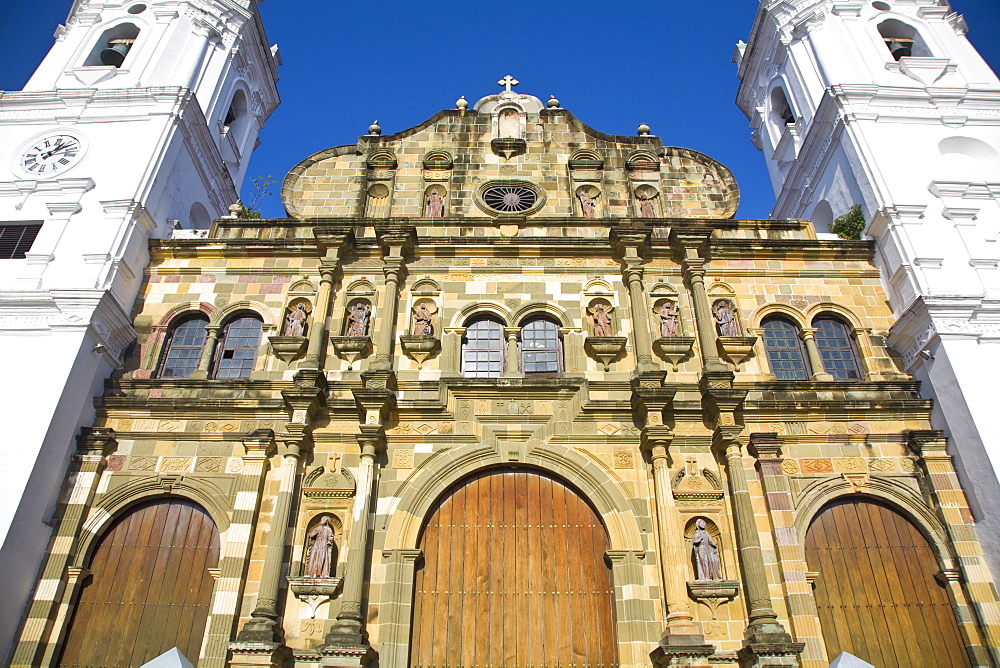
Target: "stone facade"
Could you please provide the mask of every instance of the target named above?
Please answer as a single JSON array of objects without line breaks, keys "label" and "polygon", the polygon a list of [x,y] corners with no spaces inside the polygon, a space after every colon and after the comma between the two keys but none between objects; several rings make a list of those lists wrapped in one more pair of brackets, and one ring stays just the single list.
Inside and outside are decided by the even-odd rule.
[{"label": "stone facade", "polygon": [[[290,219],[216,221],[208,238],[153,241],[151,266],[133,317],[139,345],[99,402],[96,423],[81,435],[74,467],[66,479],[50,556],[26,617],[13,666],[53,664],[92,548],[112,519],[140,499],[179,494],[207,508],[221,533],[221,555],[199,666],[408,666],[415,570],[421,562],[420,531],[439,496],[468,474],[498,465],[536,468],[569,481],[592,505],[606,526],[614,588],[618,665],[828,665],[803,545],[810,520],[831,500],[860,495],[889,503],[917,525],[934,548],[973,665],[996,665],[998,600],[942,435],[929,429],[931,405],[893,358],[883,339],[892,321],[868,241],[818,240],[809,222],[732,219],[739,195],[729,170],[699,153],[662,146],[660,138],[606,136],[530,96],[505,91],[393,136],[370,135],[311,157],[291,171],[282,190]],[[813,319],[833,314],[851,332],[860,379],[836,382],[819,364],[805,380],[777,380],[762,341],[763,321],[776,315],[798,328],[815,363]],[[221,331],[238,313],[261,319],[263,334],[246,378],[216,379]],[[490,377],[470,377],[464,358],[470,324],[484,314],[503,324],[502,363]],[[170,333],[191,314],[204,319],[209,336],[190,378],[163,378]],[[556,374],[524,373],[522,324],[538,315],[557,325],[561,356]],[[322,515],[330,516],[338,560],[330,578],[304,578],[307,538]],[[719,546],[723,580],[696,581],[688,539],[702,518]],[[527,212],[489,212],[488,187],[521,188]],[[304,337],[283,336],[286,315],[301,302],[310,315]],[[432,187],[445,197],[443,216],[425,217],[423,208]],[[609,314],[611,336],[593,336],[597,303]],[[367,327],[349,332],[349,316],[359,303],[369,310]],[[719,331],[715,314],[721,302],[732,306],[733,330]],[[414,334],[414,315],[423,303],[430,313],[430,333]],[[668,337],[660,313],[674,303],[680,322]],[[598,204],[589,218],[580,191]],[[658,208],[652,218],[640,203],[651,198]]]},{"label": "stone facade", "polygon": [[996,232],[1000,223],[1000,131],[996,119],[1000,81],[965,36],[969,26],[945,1],[927,0],[869,3],[824,1],[776,4],[759,12],[747,43],[736,47],[741,84],[736,101],[751,121],[755,144],[763,151],[777,198],[771,217],[811,219],[821,235],[854,205],[861,205],[867,224],[864,234],[876,241],[876,263],[896,319],[889,332],[888,344],[901,354],[903,368],[921,382],[924,394],[935,401],[933,421],[954,443],[958,471],[971,500],[978,531],[994,574],[1000,576],[1000,440],[993,426],[992,380],[1000,371],[996,347],[999,332]]}]

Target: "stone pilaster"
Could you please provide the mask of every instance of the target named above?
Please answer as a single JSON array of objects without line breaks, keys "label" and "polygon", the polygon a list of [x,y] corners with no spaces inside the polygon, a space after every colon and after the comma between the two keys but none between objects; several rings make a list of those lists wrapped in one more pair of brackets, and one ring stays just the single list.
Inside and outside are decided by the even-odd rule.
[{"label": "stone pilaster", "polygon": [[[87,510],[92,503],[107,457],[117,445],[114,430],[107,428],[83,428],[77,438],[77,449],[71,460],[55,512],[56,528],[51,547],[11,661],[11,666],[27,666],[50,665],[57,655],[68,625],[54,622],[68,618],[69,609],[78,593],[80,584],[88,573],[80,564],[82,556],[78,554],[82,528]],[[59,637],[50,637],[56,632]]]},{"label": "stone pilaster", "polygon": [[376,232],[384,250],[383,269],[385,284],[384,300],[379,313],[379,323],[374,333],[375,357],[370,369],[384,371],[392,369],[392,347],[395,336],[398,307],[399,287],[405,274],[405,261],[407,252],[411,249],[416,239],[415,227],[410,226],[378,226]]},{"label": "stone pilaster", "polygon": [[628,293],[633,333],[633,344],[637,362],[636,368],[639,373],[659,371],[659,364],[653,359],[652,340],[649,318],[650,307],[644,294],[642,258],[640,253],[648,240],[650,233],[648,229],[636,226],[611,228],[611,238],[620,257],[622,276]]},{"label": "stone pilaster", "polygon": [[702,354],[704,370],[708,372],[729,372],[729,367],[719,358],[718,347],[718,336],[715,326],[715,317],[712,313],[704,281],[707,261],[705,249],[711,236],[711,230],[680,230],[676,228],[671,231],[670,238],[671,245],[679,252],[684,277],[691,291],[699,342]]},{"label": "stone pilaster", "polygon": [[756,465],[772,527],[779,567],[789,609],[790,623],[797,639],[805,643],[802,661],[825,666],[833,657],[827,657],[812,588],[806,577],[807,567],[803,545],[798,541],[792,495],[787,477],[782,469],[781,440],[775,433],[751,433],[748,452],[758,460]]},{"label": "stone pilaster", "polygon": [[949,561],[937,576],[947,587],[965,643],[976,660],[975,665],[1000,665],[1000,602],[980,545],[976,538],[972,513],[955,471],[952,458],[948,453],[948,441],[940,430],[909,431],[909,447],[918,456],[926,487],[931,495],[939,517],[943,522],[958,562]]},{"label": "stone pilaster", "polygon": [[245,582],[243,578],[249,558],[260,510],[263,488],[269,466],[269,458],[277,449],[272,429],[259,429],[243,437],[244,452],[242,464],[236,483],[230,528],[227,534],[229,538],[223,547],[219,565],[219,578],[212,604],[205,648],[199,666],[225,666],[233,620],[239,613],[239,602],[243,597]]}]

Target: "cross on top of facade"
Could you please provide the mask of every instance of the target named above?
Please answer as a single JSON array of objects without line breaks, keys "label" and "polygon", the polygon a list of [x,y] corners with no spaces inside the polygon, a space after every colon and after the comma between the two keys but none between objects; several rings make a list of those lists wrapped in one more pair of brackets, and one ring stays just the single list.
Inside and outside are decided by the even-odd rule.
[{"label": "cross on top of facade", "polygon": [[506,87],[506,92],[511,92],[512,87],[518,85],[519,81],[513,78],[508,74],[502,79],[497,82],[500,85]]}]

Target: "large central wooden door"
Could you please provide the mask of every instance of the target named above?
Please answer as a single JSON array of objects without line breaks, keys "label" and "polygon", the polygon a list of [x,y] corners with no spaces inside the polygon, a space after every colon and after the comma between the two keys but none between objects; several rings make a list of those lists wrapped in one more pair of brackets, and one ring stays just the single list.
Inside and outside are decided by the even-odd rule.
[{"label": "large central wooden door", "polygon": [[76,606],[60,662],[60,666],[91,667],[139,666],[176,646],[193,663],[197,665],[214,583],[208,569],[217,567],[219,561],[220,535],[206,510],[191,501],[177,497],[140,503],[118,518],[102,537],[91,561],[92,576],[83,588]]},{"label": "large central wooden door", "polygon": [[592,668],[617,666],[612,575],[605,558],[607,535],[599,517],[579,493],[555,478],[527,469],[492,469],[463,480],[440,499],[425,526],[420,545],[425,558],[416,575],[411,661],[411,668],[557,666]]},{"label": "large central wooden door", "polygon": [[912,523],[887,505],[868,499],[850,497],[829,503],[813,520],[808,530],[805,545],[808,567],[819,574],[815,597],[828,656],[831,660],[846,651],[880,668],[954,668],[971,665],[947,593],[935,577],[939,567],[929,543]]}]

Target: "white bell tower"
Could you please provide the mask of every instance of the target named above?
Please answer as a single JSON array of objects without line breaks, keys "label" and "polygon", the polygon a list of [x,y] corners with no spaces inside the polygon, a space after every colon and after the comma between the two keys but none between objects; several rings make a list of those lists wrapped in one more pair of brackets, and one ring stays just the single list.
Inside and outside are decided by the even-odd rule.
[{"label": "white bell tower", "polygon": [[10,600],[0,608],[0,659],[7,653],[49,539],[48,525],[75,436],[93,417],[92,401],[134,337],[130,314],[148,259],[149,239],[200,234],[238,198],[237,191],[265,120],[277,105],[277,49],[267,43],[255,0],[74,0],[66,22],[55,31],[55,43],[23,90],[0,93],[0,226],[0,362],[5,380],[0,389],[0,418],[5,430],[0,452],[0,568]]},{"label": "white bell tower", "polygon": [[772,218],[810,218],[822,237],[834,219],[860,204],[868,224],[864,236],[875,239],[877,260],[897,321],[887,337],[905,369],[921,380],[924,395],[935,399],[934,424],[947,432],[994,576],[1000,574],[1000,432],[995,428],[997,380],[1000,376],[1000,81],[965,37],[967,23],[943,0],[766,0],[761,3],[748,43],[737,45],[740,86],[736,102],[751,121],[754,142],[764,154],[777,198]]}]

